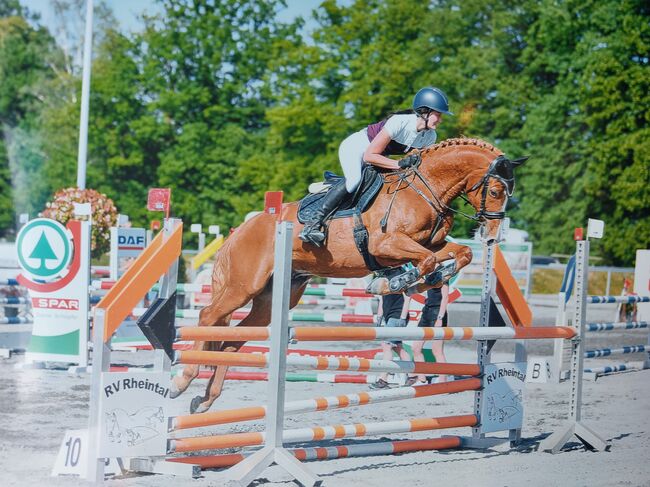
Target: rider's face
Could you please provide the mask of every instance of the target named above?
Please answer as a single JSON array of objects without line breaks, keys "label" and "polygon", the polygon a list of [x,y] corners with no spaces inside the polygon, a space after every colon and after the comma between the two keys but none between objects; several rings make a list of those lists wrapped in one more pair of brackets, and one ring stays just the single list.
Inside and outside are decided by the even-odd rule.
[{"label": "rider's face", "polygon": [[436,129],[442,120],[442,113],[435,111],[431,111],[420,115],[417,126],[418,131],[425,130],[429,130]]}]

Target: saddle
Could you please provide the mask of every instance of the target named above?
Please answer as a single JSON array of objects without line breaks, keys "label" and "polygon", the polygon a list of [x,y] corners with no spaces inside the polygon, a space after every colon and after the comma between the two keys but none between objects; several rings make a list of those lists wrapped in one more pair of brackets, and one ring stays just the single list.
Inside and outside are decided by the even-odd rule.
[{"label": "saddle", "polygon": [[[355,192],[344,200],[334,214],[327,216],[326,220],[353,216],[355,225],[353,231],[353,235],[357,248],[369,269],[374,271],[382,268],[368,250],[369,235],[362,219],[362,213],[368,209],[384,184],[384,177],[371,165],[363,164],[361,182]],[[322,201],[327,191],[322,191],[315,194],[310,194],[300,201],[297,217],[301,224],[311,220],[315,211],[322,207]],[[326,183],[331,187],[336,184],[345,184],[344,178],[326,170],[324,174]]]},{"label": "saddle", "polygon": [[[370,165],[364,164],[362,171],[362,180],[355,192],[344,199],[336,212],[327,219],[331,219],[344,218],[360,214],[368,209],[384,183],[384,179],[382,175]],[[322,205],[322,201],[327,191],[322,191],[315,194],[310,194],[304,197],[300,202],[297,216],[300,223],[305,223],[312,220],[313,215]],[[328,188],[338,184],[344,184],[344,177],[335,174],[329,171],[325,171],[324,176],[324,181]]]}]

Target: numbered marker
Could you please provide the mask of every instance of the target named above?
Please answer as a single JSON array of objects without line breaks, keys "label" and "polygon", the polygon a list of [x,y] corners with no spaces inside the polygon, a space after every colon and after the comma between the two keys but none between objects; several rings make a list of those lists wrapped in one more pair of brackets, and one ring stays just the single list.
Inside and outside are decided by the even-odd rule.
[{"label": "numbered marker", "polygon": [[85,474],[85,466],[87,462],[87,430],[67,430],[61,444],[57,458],[52,472],[52,476],[65,475],[76,475],[81,476]]},{"label": "numbered marker", "polygon": [[[86,429],[79,430],[67,430],[62,441],[51,476],[68,475],[73,475],[82,477],[86,474],[88,439],[88,434]],[[122,473],[118,460],[106,458],[105,463],[105,475],[116,475]]]}]

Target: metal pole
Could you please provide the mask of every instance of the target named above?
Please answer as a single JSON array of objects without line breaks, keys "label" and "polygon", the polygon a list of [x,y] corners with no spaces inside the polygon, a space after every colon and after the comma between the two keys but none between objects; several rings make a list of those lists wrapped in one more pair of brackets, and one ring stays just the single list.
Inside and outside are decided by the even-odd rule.
[{"label": "metal pole", "polygon": [[81,189],[86,189],[86,173],[87,151],[88,125],[89,101],[90,84],[91,62],[92,44],[93,22],[93,0],[87,0],[85,39],[84,42],[82,85],[81,106],[78,154],[77,179],[77,187]]},{"label": "metal pole", "polygon": [[571,380],[569,421],[561,428],[542,441],[539,448],[541,452],[548,451],[552,453],[558,453],[574,435],[589,449],[601,451],[607,447],[607,442],[582,423],[581,418],[584,350],[584,341],[586,325],[586,314],[588,287],[588,269],[589,241],[578,240],[576,247],[575,288],[575,304],[573,316],[573,325],[576,330],[576,336],[572,339]]},{"label": "metal pole", "polygon": [[[483,268],[481,300],[479,327],[489,327],[490,321],[490,300],[493,293],[493,287],[494,283],[493,276],[493,270],[494,250],[492,246],[483,244]],[[485,339],[477,342],[477,363],[482,368],[491,362],[489,343]],[[475,391],[474,412],[480,419],[483,398],[483,390]],[[481,433],[480,424],[472,428],[472,440],[477,441],[484,439],[485,435]]]},{"label": "metal pole", "polygon": [[238,485],[245,486],[251,484],[271,463],[276,463],[296,479],[301,485],[310,487],[320,485],[322,481],[293,456],[283,448],[286,360],[289,333],[288,316],[290,298],[293,224],[286,221],[277,223],[275,237],[275,260],[273,282],[271,325],[270,361],[268,376],[268,403],[266,415],[266,438],[264,447],[224,473],[227,479]]}]

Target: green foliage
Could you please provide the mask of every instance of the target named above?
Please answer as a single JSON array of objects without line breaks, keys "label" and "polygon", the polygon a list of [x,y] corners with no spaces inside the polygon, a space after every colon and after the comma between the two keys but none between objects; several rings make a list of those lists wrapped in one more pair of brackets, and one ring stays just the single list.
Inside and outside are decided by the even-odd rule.
[{"label": "green foliage", "polygon": [[6,150],[3,139],[0,137],[0,235],[13,227],[13,206],[12,195],[11,176],[9,166],[9,161],[6,154]]},{"label": "green foliage", "polygon": [[42,171],[44,156],[39,144],[39,133],[36,129],[38,114],[42,108],[43,96],[42,86],[52,75],[51,66],[55,63],[56,51],[53,40],[47,30],[32,26],[27,20],[37,20],[16,2],[5,0],[0,3],[0,139],[0,226],[0,235],[9,233],[14,228],[14,213],[28,212],[34,215],[47,196],[43,189],[48,185]]},{"label": "green foliage", "polygon": [[[110,28],[100,27],[93,65],[89,137],[88,184],[109,195],[138,226],[151,217],[144,204],[148,187],[172,187],[173,213],[189,223],[238,225],[248,211],[260,209],[264,191],[282,189],[287,200],[300,198],[325,169],[339,171],[337,148],[345,136],[387,116],[390,112],[409,107],[415,91],[425,85],[439,86],[448,93],[455,116],[443,118],[438,140],[463,135],[485,139],[513,157],[530,154],[532,159],[517,172],[516,199],[508,210],[514,227],[527,229],[538,254],[572,252],[572,230],[591,217],[606,220],[605,238],[595,248],[605,263],[631,265],[635,249],[650,246],[649,97],[650,8],[641,0],[478,0],[422,2],[417,0],[357,0],[340,5],[333,0],[323,1],[310,20],[282,24],[275,15],[286,2],[243,0],[161,0],[162,15],[146,19],[142,33],[127,35]],[[80,81],[78,72],[56,68],[70,63],[50,37],[14,0],[0,0],[0,117],[5,127],[5,143],[0,145],[0,231],[9,227],[13,216],[7,194],[7,160],[20,162],[13,170],[15,179],[31,180],[33,192],[14,191],[15,209],[38,207],[52,191],[75,183]],[[453,236],[468,236],[474,223],[458,218]],[[309,25],[309,36],[300,34]]]}]

